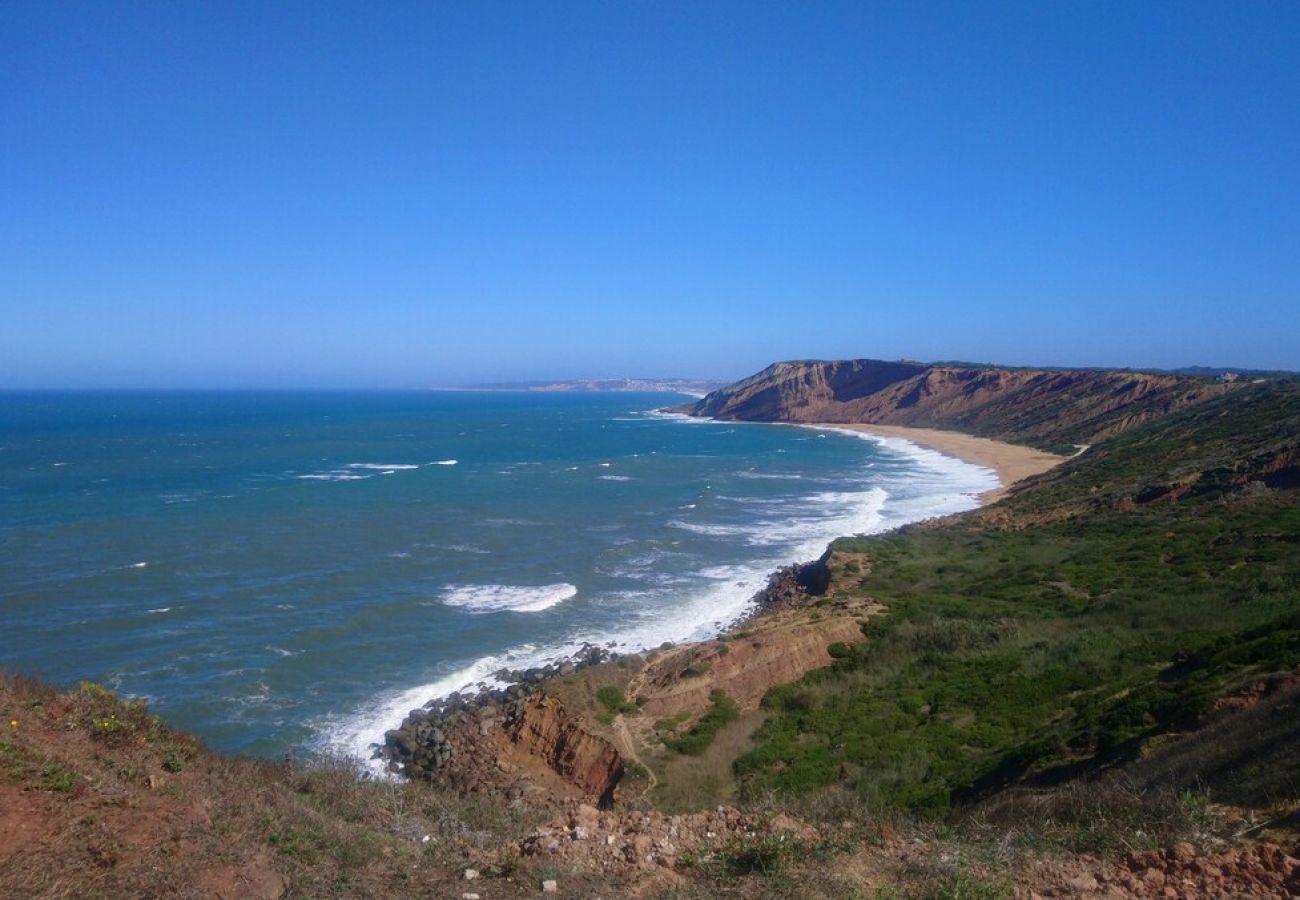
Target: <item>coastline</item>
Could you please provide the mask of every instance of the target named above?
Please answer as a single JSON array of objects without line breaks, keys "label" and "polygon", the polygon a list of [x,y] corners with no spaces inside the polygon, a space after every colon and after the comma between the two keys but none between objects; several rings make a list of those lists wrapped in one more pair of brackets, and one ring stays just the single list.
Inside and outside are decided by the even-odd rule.
[{"label": "coastline", "polygon": [[1048,471],[1070,458],[1028,447],[952,431],[904,426],[846,423],[816,423],[809,426],[831,430],[849,431],[885,439],[900,439],[974,465],[990,469],[996,474],[1001,486],[977,496],[982,506],[1002,499],[1013,485],[1026,478]]},{"label": "coastline", "polygon": [[[404,693],[410,712],[375,744],[369,763],[386,777],[439,777],[463,789],[468,782],[482,786],[499,779],[478,764],[486,759],[497,759],[500,752],[481,742],[491,734],[510,732],[515,741],[533,703],[557,703],[544,698],[588,669],[603,670],[609,663],[638,672],[666,651],[670,657],[714,662],[727,633],[742,628],[761,634],[789,624],[790,614],[805,614],[813,599],[824,596],[833,583],[831,542],[844,535],[832,535],[818,557],[771,570],[740,613],[716,622],[717,633],[662,645],[613,650],[616,645],[585,644],[575,652],[535,662],[530,668],[506,668],[480,673],[480,679],[451,692],[415,699],[419,688]],[[1014,482],[1046,470],[1067,458],[1023,447],[954,432],[886,426],[798,423],[753,423],[758,424],[790,424],[887,442],[905,443],[913,453],[920,449],[981,469],[1000,485],[996,488],[964,495],[980,506],[996,501]],[[829,639],[810,651],[797,671],[741,673],[741,677],[761,683],[754,696],[760,697],[766,688],[830,662],[824,648]],[[587,740],[595,734],[601,747],[611,747],[612,736],[584,720],[596,712],[589,708],[563,727]],[[836,627],[841,617],[852,626],[833,640],[850,643],[859,638],[860,611],[834,616],[820,627]],[[615,777],[596,793],[612,792],[619,778]],[[746,669],[745,662],[730,659],[728,666]],[[522,763],[516,758],[505,767],[512,772]],[[678,671],[668,681],[680,683],[685,676]],[[494,723],[480,728],[484,715]],[[766,660],[759,668],[770,668],[775,664]],[[703,706],[689,710],[701,714]],[[472,725],[466,732],[462,720]],[[457,735],[449,744],[446,735]]]},{"label": "coastline", "polygon": [[[369,761],[376,770],[395,760],[390,756],[382,761],[362,749],[388,746],[387,737],[400,720],[406,728],[416,724],[407,711],[422,710],[435,719],[454,711],[501,703],[512,684],[529,688],[549,683],[564,669],[571,675],[587,667],[653,651],[658,644],[607,643],[592,637],[590,643],[574,644],[555,654],[537,654],[511,662],[507,653],[489,656],[436,682],[396,693],[367,718],[365,725],[353,729],[337,748]],[[995,482],[999,486],[965,494],[968,509],[994,502],[1016,481],[1056,465],[1066,458],[1019,446],[954,432],[875,425],[755,422],[762,425],[789,425],[845,434],[861,439],[895,442],[894,450],[913,454],[922,449],[962,464],[974,466],[986,472],[981,488]],[[708,634],[686,638],[670,637],[665,645],[685,649],[709,646],[719,635],[744,626],[756,626],[776,611],[796,605],[794,585],[801,571],[817,580],[825,573],[830,543],[846,534],[863,533],[845,525],[839,533],[831,534],[815,548],[804,546],[794,565],[775,565],[755,580],[743,609],[719,617]],[[735,424],[706,417],[681,416],[685,419],[722,424]],[[924,516],[884,526],[883,532],[928,517]],[[617,651],[593,654],[599,645]]]}]

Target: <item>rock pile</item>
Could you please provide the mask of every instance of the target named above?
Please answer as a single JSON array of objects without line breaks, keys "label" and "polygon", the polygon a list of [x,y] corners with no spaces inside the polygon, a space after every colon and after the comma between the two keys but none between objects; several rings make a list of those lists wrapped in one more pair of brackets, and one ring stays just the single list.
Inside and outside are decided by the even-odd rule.
[{"label": "rock pile", "polygon": [[1170,848],[1130,854],[1119,865],[1106,863],[1086,855],[1041,863],[1025,876],[1015,895],[1026,900],[1048,897],[1143,898],[1206,898],[1210,900],[1233,898],[1292,898],[1300,895],[1300,846],[1288,853],[1275,844],[1263,844],[1201,854],[1189,843],[1179,843]]},{"label": "rock pile", "polygon": [[830,570],[828,564],[830,553],[829,549],[820,559],[805,563],[798,563],[778,569],[769,576],[766,586],[753,596],[754,610],[747,618],[751,619],[776,612],[806,605],[809,596],[820,596],[826,592],[830,583]]},{"label": "rock pile", "polygon": [[702,813],[669,816],[656,812],[621,814],[601,811],[584,803],[525,838],[519,848],[522,855],[552,858],[572,866],[627,871],[675,868],[685,855],[699,862],[749,844],[758,845],[766,841],[795,844],[815,842],[819,837],[814,829],[785,816],[757,817],[726,806]]}]

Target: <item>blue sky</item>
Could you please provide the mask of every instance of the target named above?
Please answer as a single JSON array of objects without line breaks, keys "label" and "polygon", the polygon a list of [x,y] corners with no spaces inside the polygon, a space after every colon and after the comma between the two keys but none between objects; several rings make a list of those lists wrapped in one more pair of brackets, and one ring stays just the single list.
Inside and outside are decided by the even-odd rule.
[{"label": "blue sky", "polygon": [[5,3],[0,15],[0,386],[410,386],[469,381],[628,375],[742,376],[780,358],[865,356],[984,360],[1015,364],[1169,366],[1196,364],[1300,368],[1300,3],[711,3],[705,2],[315,3]]}]

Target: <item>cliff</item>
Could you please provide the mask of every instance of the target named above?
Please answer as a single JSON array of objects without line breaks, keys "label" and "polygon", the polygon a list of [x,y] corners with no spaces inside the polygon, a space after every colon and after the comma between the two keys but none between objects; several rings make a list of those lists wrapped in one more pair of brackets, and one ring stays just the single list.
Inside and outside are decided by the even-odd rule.
[{"label": "cliff", "polygon": [[1075,446],[1090,444],[1230,389],[1226,386],[1187,376],[1104,370],[1048,370],[972,367],[860,359],[856,360],[782,362],[676,410],[690,415],[742,421],[881,424],[953,430],[1059,452],[1071,452]]}]

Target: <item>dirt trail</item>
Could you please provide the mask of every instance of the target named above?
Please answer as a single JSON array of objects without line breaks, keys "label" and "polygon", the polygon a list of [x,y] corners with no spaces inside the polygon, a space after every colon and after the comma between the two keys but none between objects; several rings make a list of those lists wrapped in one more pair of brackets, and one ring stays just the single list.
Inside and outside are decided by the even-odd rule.
[{"label": "dirt trail", "polygon": [[624,717],[620,714],[613,723],[615,734],[621,750],[627,758],[638,764],[647,773],[648,785],[642,792],[642,796],[648,795],[658,784],[657,778],[652,768],[646,764],[637,752],[634,739]]}]

